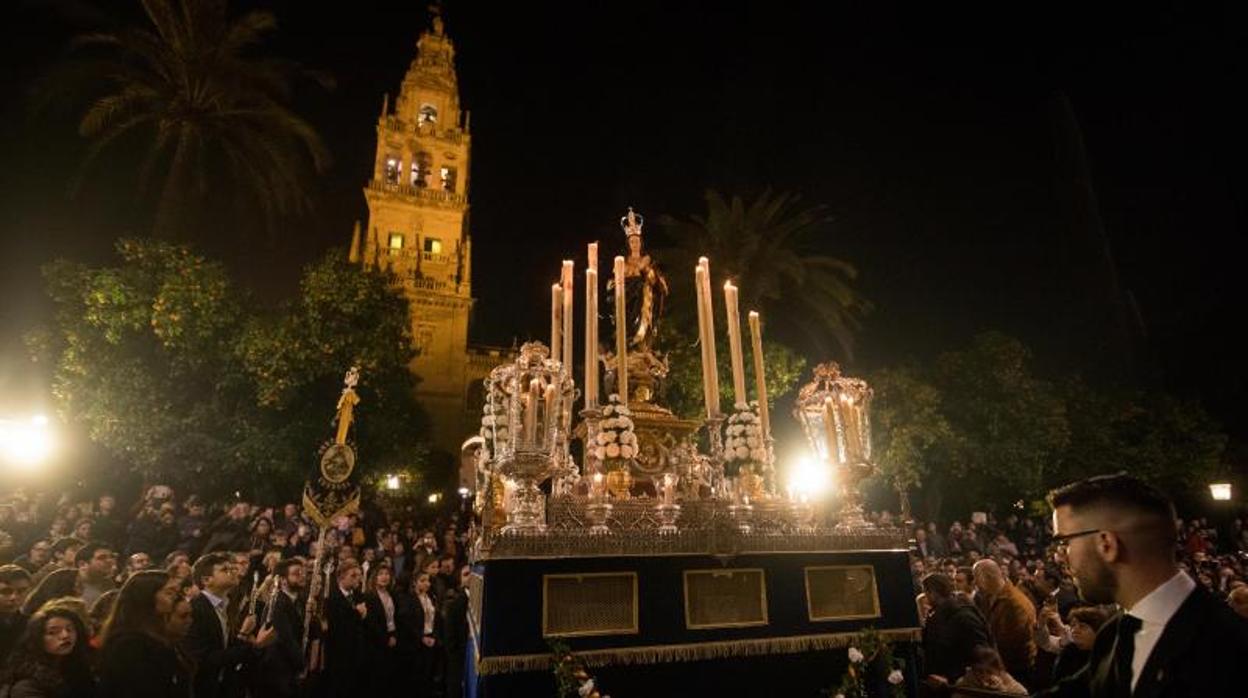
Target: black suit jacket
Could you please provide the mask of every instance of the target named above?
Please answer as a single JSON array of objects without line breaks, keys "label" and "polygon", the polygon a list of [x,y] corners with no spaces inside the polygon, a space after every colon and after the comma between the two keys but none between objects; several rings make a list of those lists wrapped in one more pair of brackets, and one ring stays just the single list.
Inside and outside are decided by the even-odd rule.
[{"label": "black suit jacket", "polygon": [[[1189,596],[1167,624],[1141,672],[1131,698],[1188,698],[1242,695],[1248,690],[1248,622],[1199,586]],[[1067,698],[1109,698],[1115,694],[1110,682],[1119,617],[1115,617],[1103,626],[1098,634],[1087,665],[1075,675],[1040,695]]]},{"label": "black suit jacket", "polygon": [[200,594],[191,600],[192,614],[192,625],[183,643],[184,649],[197,666],[193,682],[195,698],[233,698],[244,694],[245,684],[242,674],[245,667],[257,655],[251,645],[231,635],[228,639],[223,637],[220,621],[212,605],[204,595]]},{"label": "black suit jacket", "polygon": [[191,682],[186,670],[173,647],[141,632],[125,632],[109,637],[97,659],[98,698],[188,698],[191,694]]},{"label": "black suit jacket", "polygon": [[986,619],[970,601],[955,597],[935,607],[927,619],[923,629],[924,673],[943,676],[953,683],[964,674],[973,659],[973,651],[976,646],[993,644],[989,633]]},{"label": "black suit jacket", "polygon": [[364,635],[365,635],[364,622],[354,607],[360,600],[358,594],[353,593],[350,598],[345,597],[336,584],[329,593],[326,608],[328,627],[325,643],[326,672],[348,681],[352,673],[361,669],[363,665]]}]

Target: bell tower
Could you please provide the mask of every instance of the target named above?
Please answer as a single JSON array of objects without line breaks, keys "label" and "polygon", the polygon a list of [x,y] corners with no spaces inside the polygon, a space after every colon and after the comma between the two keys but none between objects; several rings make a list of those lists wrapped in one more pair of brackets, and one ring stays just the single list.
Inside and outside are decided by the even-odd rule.
[{"label": "bell tower", "polygon": [[470,143],[467,113],[461,113],[453,49],[436,5],[431,7],[431,27],[422,33],[394,105],[386,95],[378,122],[374,173],[364,189],[369,214],[361,246],[352,243],[353,261],[393,271],[411,304],[411,329],[417,355],[410,367],[420,380],[417,396],[432,418],[434,443],[448,452],[457,452],[461,441],[475,425],[466,424],[465,389],[468,382],[468,323],[473,300],[471,292],[471,244],[467,226]]}]

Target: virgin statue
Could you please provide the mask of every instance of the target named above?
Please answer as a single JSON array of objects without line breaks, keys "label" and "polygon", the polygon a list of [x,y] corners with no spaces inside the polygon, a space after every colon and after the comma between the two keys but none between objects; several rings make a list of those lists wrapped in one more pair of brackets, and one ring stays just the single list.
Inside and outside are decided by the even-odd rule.
[{"label": "virgin statue", "polygon": [[[654,264],[650,256],[643,252],[642,229],[645,219],[630,208],[626,216],[621,219],[621,226],[625,232],[628,250],[625,263],[626,315],[629,353],[651,353],[668,292],[668,284],[660,269]],[[613,288],[613,281],[608,281],[608,289]]]}]

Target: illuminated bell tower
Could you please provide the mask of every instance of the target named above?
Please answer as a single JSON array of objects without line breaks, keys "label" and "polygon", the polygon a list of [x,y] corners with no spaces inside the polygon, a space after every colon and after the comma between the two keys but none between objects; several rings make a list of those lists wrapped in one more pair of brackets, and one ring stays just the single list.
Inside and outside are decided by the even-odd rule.
[{"label": "illuminated bell tower", "polygon": [[432,419],[434,444],[454,454],[471,426],[464,415],[469,314],[472,306],[470,237],[467,228],[470,139],[467,114],[461,114],[453,49],[435,5],[430,29],[422,33],[417,43],[417,53],[404,78],[393,111],[387,95],[378,123],[374,174],[364,190],[369,213],[361,250],[353,241],[352,250],[364,264],[393,270],[411,304],[411,328],[417,355],[410,366],[420,381],[417,395]]}]

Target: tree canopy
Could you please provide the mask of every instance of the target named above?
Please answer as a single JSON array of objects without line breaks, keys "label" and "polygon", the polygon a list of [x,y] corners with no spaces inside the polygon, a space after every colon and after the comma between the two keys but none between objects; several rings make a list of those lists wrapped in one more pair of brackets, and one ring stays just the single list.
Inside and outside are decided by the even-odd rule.
[{"label": "tree canopy", "polygon": [[1051,488],[1087,476],[1124,470],[1153,482],[1180,498],[1195,494],[1222,470],[1226,436],[1199,404],[1154,391],[1124,390],[1090,385],[1079,379],[1056,381],[1039,374],[1032,365],[1029,350],[1018,340],[992,331],[975,337],[966,347],[945,353],[928,366],[904,366],[877,371],[870,379],[877,395],[873,404],[873,437],[880,474],[898,489],[920,493],[928,517],[936,517],[945,508],[963,512],[971,508],[1006,507],[1020,501],[1037,501]]},{"label": "tree canopy", "polygon": [[669,269],[682,270],[673,276],[674,288],[692,287],[692,270],[700,256],[709,257],[716,278],[733,278],[740,290],[740,306],[743,311],[759,310],[786,333],[807,340],[822,353],[837,345],[847,358],[852,358],[854,334],[862,317],[872,306],[853,286],[858,272],[850,262],[822,253],[833,221],[824,205],[804,206],[799,194],[765,192],[748,202],[740,196],[726,197],[713,189],[705,193],[706,212],[683,219],[664,215],[659,223],[674,244],[656,253]]},{"label": "tree canopy", "polygon": [[294,497],[320,443],[328,436],[343,375],[352,364],[363,368],[356,435],[362,468],[413,467],[423,461],[425,421],[414,401],[407,303],[384,274],[349,265],[341,253],[333,253],[305,270],[298,298],[276,310],[261,310],[236,287],[221,265],[171,243],[131,239],[118,242],[119,265],[94,267],[59,260],[44,269],[55,310],[53,324],[35,336],[36,353],[51,364],[55,400],[67,421],[84,425],[89,437],[144,478],[188,485],[206,494],[239,490]]},{"label": "tree canopy", "polygon": [[231,201],[259,214],[271,233],[279,217],[311,207],[309,171],[324,171],[330,156],[313,127],[289,107],[297,78],[310,76],[328,87],[328,79],[302,69],[292,61],[265,55],[258,49],[277,24],[273,14],[254,10],[231,18],[226,2],[218,0],[143,0],[142,5],[148,24],[87,33],[73,40],[70,57],[47,76],[44,100],[86,101],[78,125],[79,134],[90,141],[83,172],[107,149],[142,152],[133,175],[141,191],[157,186],[153,233],[163,238],[185,236]]}]

